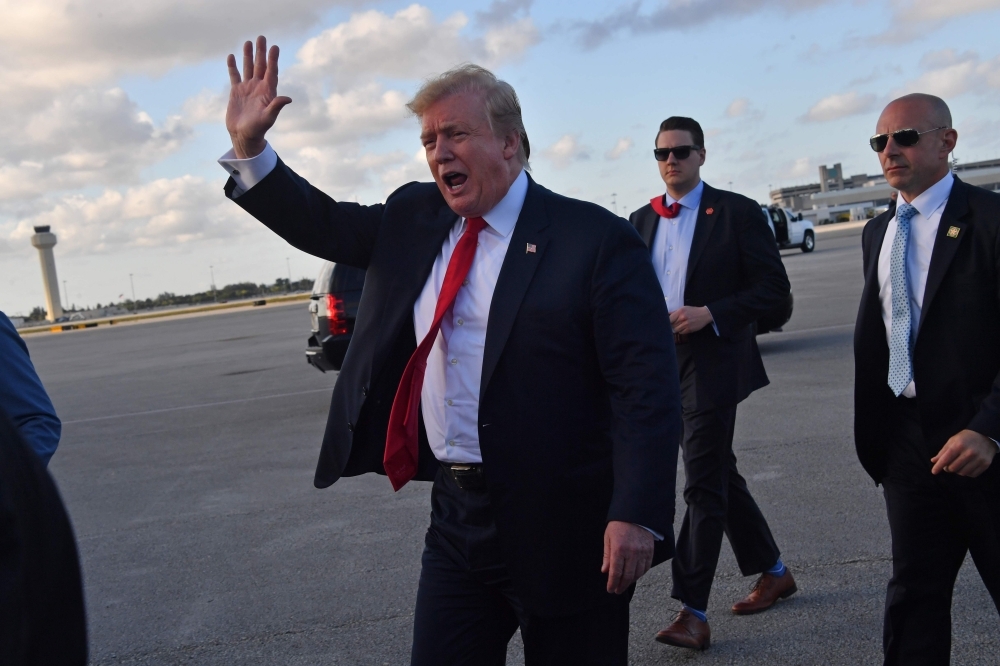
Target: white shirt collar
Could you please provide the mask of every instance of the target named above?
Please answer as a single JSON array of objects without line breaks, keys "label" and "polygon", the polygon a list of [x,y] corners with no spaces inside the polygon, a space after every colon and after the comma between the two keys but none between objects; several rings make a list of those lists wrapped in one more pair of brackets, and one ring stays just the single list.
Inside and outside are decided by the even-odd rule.
[{"label": "white shirt collar", "polygon": [[[926,219],[948,200],[954,181],[954,176],[950,171],[940,180],[915,198],[912,202],[907,202],[911,205]],[[902,199],[901,193],[899,198]]]},{"label": "white shirt collar", "polygon": [[666,201],[668,206],[676,202],[682,206],[696,211],[699,207],[704,187],[704,181],[699,180],[698,185],[679,200],[673,199],[669,193],[666,194]]},{"label": "white shirt collar", "polygon": [[504,197],[495,207],[483,216],[489,226],[502,237],[507,237],[514,228],[524,203],[528,187],[528,178],[526,172],[522,169]]}]

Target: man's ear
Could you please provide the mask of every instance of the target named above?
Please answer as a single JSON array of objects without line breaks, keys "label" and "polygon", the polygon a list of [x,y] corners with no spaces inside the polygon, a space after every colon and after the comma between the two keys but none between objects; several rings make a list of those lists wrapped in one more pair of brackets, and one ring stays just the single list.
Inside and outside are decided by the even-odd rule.
[{"label": "man's ear", "polygon": [[956,130],[952,128],[948,128],[943,134],[944,149],[946,153],[950,154],[955,149],[957,142],[958,134]]},{"label": "man's ear", "polygon": [[503,157],[507,160],[513,159],[517,154],[520,144],[520,134],[516,131],[510,131],[504,138]]}]

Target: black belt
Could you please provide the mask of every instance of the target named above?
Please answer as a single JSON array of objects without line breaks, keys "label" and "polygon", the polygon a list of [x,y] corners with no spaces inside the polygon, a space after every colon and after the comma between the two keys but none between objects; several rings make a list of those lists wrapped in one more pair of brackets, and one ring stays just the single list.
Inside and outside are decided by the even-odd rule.
[{"label": "black belt", "polygon": [[456,484],[461,490],[466,491],[480,492],[486,490],[486,484],[482,463],[454,463],[440,462],[442,469],[454,480]]},{"label": "black belt", "polygon": [[689,341],[689,334],[674,333],[674,339],[675,345],[682,344],[687,344]]}]

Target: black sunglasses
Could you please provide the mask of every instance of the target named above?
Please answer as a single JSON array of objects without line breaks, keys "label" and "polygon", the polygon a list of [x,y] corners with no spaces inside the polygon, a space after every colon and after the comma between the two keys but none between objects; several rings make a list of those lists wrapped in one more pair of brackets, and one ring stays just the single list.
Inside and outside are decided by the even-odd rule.
[{"label": "black sunglasses", "polygon": [[882,153],[887,146],[890,135],[898,145],[905,147],[913,146],[918,143],[920,135],[943,129],[948,129],[945,127],[939,127],[921,132],[911,128],[901,129],[889,134],[878,134],[871,137],[869,142],[872,149],[876,152]]},{"label": "black sunglasses", "polygon": [[697,151],[701,149],[700,146],[694,145],[686,145],[669,148],[655,148],[653,152],[654,156],[657,161],[668,161],[671,152],[673,152],[678,160],[686,160],[690,155],[692,150]]}]

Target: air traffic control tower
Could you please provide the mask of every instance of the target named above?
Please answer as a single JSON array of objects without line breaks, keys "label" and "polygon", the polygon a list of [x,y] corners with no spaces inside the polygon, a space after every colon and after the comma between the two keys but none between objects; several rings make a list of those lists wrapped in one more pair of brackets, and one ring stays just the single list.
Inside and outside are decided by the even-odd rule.
[{"label": "air traffic control tower", "polygon": [[37,248],[39,252],[46,298],[47,317],[51,322],[64,315],[61,305],[53,249],[57,241],[55,234],[51,233],[49,226],[37,226],[33,228],[36,233],[31,238],[32,245]]}]

